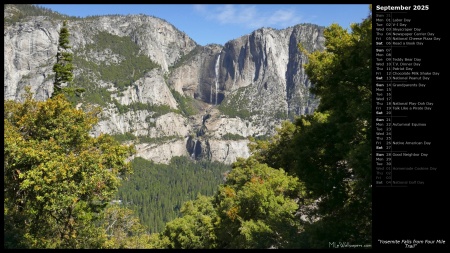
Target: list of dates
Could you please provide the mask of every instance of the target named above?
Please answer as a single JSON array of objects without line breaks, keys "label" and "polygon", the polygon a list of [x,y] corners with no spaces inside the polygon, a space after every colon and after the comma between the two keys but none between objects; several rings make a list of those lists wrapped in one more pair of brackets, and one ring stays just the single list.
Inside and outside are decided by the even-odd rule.
[{"label": "list of dates", "polygon": [[437,144],[436,133],[436,120],[434,116],[440,104],[435,100],[437,87],[441,76],[441,68],[436,68],[436,55],[432,54],[433,50],[424,50],[442,47],[442,30],[427,26],[423,26],[423,19],[417,15],[411,15],[411,11],[421,11],[426,13],[428,6],[404,6],[375,12],[373,29],[375,38],[374,52],[375,82],[373,87],[374,113],[374,134],[373,138],[374,146],[374,187],[422,187],[432,183],[432,178],[439,173],[435,173],[442,169],[436,161],[436,153],[434,153]]},{"label": "list of dates", "polygon": [[448,71],[446,66],[448,41],[446,26],[443,21],[447,16],[441,12],[447,9],[441,4],[417,5],[413,3],[397,4],[388,3],[373,5],[372,28],[372,66],[373,70],[372,87],[372,170],[373,204],[373,239],[374,247],[389,248],[411,248],[448,247],[448,233],[443,233],[437,227],[448,222],[449,207],[443,197],[447,191],[448,179],[445,174],[448,169],[443,160],[449,157],[447,150],[447,101]]}]

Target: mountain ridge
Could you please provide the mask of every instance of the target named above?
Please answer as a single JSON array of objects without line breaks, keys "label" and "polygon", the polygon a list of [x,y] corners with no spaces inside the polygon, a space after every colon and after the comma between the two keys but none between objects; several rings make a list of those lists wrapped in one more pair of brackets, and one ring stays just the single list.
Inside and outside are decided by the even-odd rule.
[{"label": "mountain ridge", "polygon": [[[133,15],[113,15],[78,18],[60,16],[69,19],[70,42],[74,56],[75,82],[88,90],[77,102],[79,108],[94,103],[104,108],[99,122],[94,128],[92,134],[108,133],[124,141],[135,143],[138,151],[136,155],[160,163],[168,163],[173,156],[186,156],[195,159],[205,159],[231,164],[238,157],[249,157],[248,136],[259,137],[270,136],[283,121],[299,115],[312,113],[320,102],[308,91],[311,84],[302,67],[308,60],[298,49],[297,44],[301,42],[308,51],[324,49],[323,27],[311,24],[300,24],[284,29],[260,28],[251,33],[229,41],[225,45],[211,44],[200,46],[186,34],[165,20],[141,14]],[[7,5],[5,9],[5,76],[4,99],[19,100],[26,84],[30,85],[36,99],[48,99],[53,91],[52,67],[55,61],[60,20],[48,16],[31,16],[7,23],[18,9],[15,5]]]}]

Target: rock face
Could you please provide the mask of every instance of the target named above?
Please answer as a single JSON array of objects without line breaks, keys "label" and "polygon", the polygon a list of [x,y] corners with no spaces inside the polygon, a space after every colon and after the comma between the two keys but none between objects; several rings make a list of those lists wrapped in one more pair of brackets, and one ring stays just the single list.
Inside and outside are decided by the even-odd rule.
[{"label": "rock face", "polygon": [[[189,156],[193,159],[206,159],[231,164],[238,157],[249,157],[247,137],[270,136],[282,121],[299,115],[312,113],[319,103],[309,91],[310,83],[302,66],[309,60],[296,48],[299,42],[309,51],[324,49],[323,27],[311,24],[301,24],[281,30],[262,28],[222,45],[213,44],[201,46],[167,22],[158,18],[142,15],[85,17],[69,19],[70,43],[74,57],[75,69],[74,74],[76,82],[88,90],[77,103],[80,108],[88,104],[102,105],[103,111],[100,121],[93,129],[92,136],[106,133],[116,136],[129,136],[128,141],[136,144],[137,156],[160,163],[169,163],[173,156]],[[64,17],[56,13],[50,15],[34,7],[40,15],[30,15],[19,5],[5,5],[4,51],[4,99],[20,100],[25,86],[29,85],[36,99],[44,100],[50,97],[53,91],[53,65],[56,61],[58,33]],[[148,58],[158,67],[149,67]],[[127,69],[124,74],[120,74],[123,68]],[[134,59],[144,59],[141,63]]]},{"label": "rock face", "polygon": [[[15,23],[14,25],[5,25],[4,32],[4,99],[12,99],[19,100],[24,91],[24,86],[27,85],[31,86],[31,90],[39,100],[47,98],[51,95],[53,80],[46,78],[52,74],[52,69],[53,65],[56,61],[57,44],[58,38],[57,26],[46,17],[35,17],[27,21]],[[5,16],[8,14],[5,8]]]},{"label": "rock face", "polygon": [[145,76],[136,81],[133,86],[126,87],[126,91],[125,89],[120,96],[113,94],[112,98],[116,99],[120,104],[125,105],[129,105],[133,103],[148,103],[156,105],[167,105],[171,108],[176,109],[177,107],[177,103],[168,87],[165,83],[163,76],[163,72],[159,69],[155,69],[145,74]]},{"label": "rock face", "polygon": [[[63,20],[56,20],[46,16],[31,16],[9,25],[5,25],[4,33],[5,49],[5,99],[19,99],[26,85],[30,85],[37,99],[47,99],[53,91],[52,79],[46,78],[53,74],[52,67],[56,61],[57,45],[59,37],[59,30]],[[139,46],[142,53],[160,65],[162,71],[168,71],[168,67],[174,64],[181,56],[190,52],[197,45],[194,41],[167,22],[158,18],[144,15],[130,15],[126,16],[105,16],[69,21],[70,42],[73,52],[82,49],[87,45],[94,43],[94,36],[100,32],[105,32],[122,37],[128,37]],[[120,56],[112,54],[110,49],[104,48],[97,51],[89,52],[89,60],[98,62],[105,61],[112,63],[122,60]],[[12,8],[5,8],[4,18],[11,16]]]}]

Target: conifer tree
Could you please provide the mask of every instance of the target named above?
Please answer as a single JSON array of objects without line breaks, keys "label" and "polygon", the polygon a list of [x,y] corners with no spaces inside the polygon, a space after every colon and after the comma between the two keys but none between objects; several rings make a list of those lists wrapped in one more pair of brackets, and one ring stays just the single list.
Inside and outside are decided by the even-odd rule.
[{"label": "conifer tree", "polygon": [[71,48],[69,45],[69,37],[70,33],[67,27],[67,19],[63,23],[63,27],[61,28],[59,33],[58,50],[56,57],[57,57],[57,61],[53,67],[53,71],[55,72],[54,91],[52,97],[56,96],[62,92],[62,84],[70,84],[73,80],[73,76],[72,53],[67,50]]},{"label": "conifer tree", "polygon": [[[74,88],[69,86],[72,84],[73,78],[73,74],[72,72],[74,68],[72,63],[73,57],[72,53],[69,49],[71,48],[69,38],[70,34],[67,26],[67,20],[64,19],[63,26],[60,30],[59,34],[58,49],[56,57],[57,61],[53,67],[53,71],[55,72],[54,91],[51,97],[53,97],[63,92],[73,96],[74,93],[79,94],[85,90],[81,88]],[[63,88],[64,83],[65,87]]]}]

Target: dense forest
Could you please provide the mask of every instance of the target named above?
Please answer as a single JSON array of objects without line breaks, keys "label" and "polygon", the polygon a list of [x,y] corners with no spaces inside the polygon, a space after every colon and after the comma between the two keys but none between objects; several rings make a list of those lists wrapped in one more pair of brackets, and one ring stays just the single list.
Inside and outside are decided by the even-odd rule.
[{"label": "dense forest", "polygon": [[[329,242],[346,242],[353,245],[372,245],[371,141],[372,69],[372,17],[370,11],[368,17],[360,23],[352,24],[349,32],[335,23],[324,30],[326,51],[308,52],[298,45],[300,50],[308,55],[309,62],[303,66],[313,85],[312,92],[320,98],[319,108],[312,115],[303,115],[292,121],[285,121],[274,136],[267,140],[251,140],[250,147],[252,154],[248,159],[238,159],[230,168],[214,163],[189,161],[189,158],[174,158],[169,165],[159,165],[139,158],[126,162],[135,152],[134,147],[121,144],[110,135],[90,136],[89,132],[98,121],[99,108],[76,109],[65,90],[45,101],[35,101],[28,88],[24,102],[4,101],[4,248],[164,248],[172,249],[205,248],[329,248]],[[55,68],[55,76],[59,75],[60,68]]]},{"label": "dense forest", "polygon": [[181,207],[184,202],[195,199],[199,195],[212,196],[217,189],[218,185],[223,182],[223,174],[230,170],[231,167],[218,162],[200,161],[195,161],[186,157],[174,157],[169,165],[163,164],[157,164],[139,157],[131,161],[131,165],[133,173],[128,180],[123,182],[118,191],[117,198],[122,204],[131,209],[139,216],[141,223],[147,227],[150,232],[161,232],[164,227],[165,223],[178,217],[179,216]]}]

